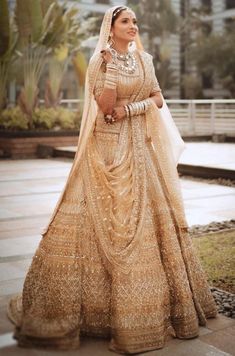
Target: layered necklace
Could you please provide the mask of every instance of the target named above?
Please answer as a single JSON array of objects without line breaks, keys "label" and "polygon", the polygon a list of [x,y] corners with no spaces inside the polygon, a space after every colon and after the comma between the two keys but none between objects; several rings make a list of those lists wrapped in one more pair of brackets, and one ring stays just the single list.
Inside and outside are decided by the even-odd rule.
[{"label": "layered necklace", "polygon": [[129,74],[133,74],[135,71],[137,67],[137,62],[135,57],[134,54],[128,51],[127,53],[123,54],[118,53],[114,48],[110,48],[110,50],[115,59],[117,59],[124,63],[117,63],[118,68],[122,71]]}]

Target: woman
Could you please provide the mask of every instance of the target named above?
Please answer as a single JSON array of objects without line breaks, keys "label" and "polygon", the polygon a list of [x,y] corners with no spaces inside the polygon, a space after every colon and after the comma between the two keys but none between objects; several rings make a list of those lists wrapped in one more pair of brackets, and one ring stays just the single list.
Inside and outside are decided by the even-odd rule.
[{"label": "woman", "polygon": [[22,295],[11,300],[8,312],[10,318],[16,324],[15,335],[20,346],[66,349],[79,348],[80,334],[110,338],[109,349],[121,353],[136,353],[163,347],[169,335],[186,339],[198,336],[199,325],[206,325],[206,318],[216,317],[216,306],[199,261],[194,251],[187,229],[176,166],[183,144],[170,116],[163,98],[154,71],[151,56],[141,49],[135,15],[128,7],[113,7],[107,11],[104,17],[97,46],[89,64],[86,82],[84,110],[77,152],[66,184],[34,257],[25,281]]}]

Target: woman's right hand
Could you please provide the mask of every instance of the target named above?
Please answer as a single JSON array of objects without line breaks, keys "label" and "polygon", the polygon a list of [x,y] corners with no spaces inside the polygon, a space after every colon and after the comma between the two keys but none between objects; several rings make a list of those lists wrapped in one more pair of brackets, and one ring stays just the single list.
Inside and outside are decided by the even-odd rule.
[{"label": "woman's right hand", "polygon": [[113,57],[110,50],[108,49],[104,50],[102,50],[101,53],[103,59],[106,64],[108,63],[112,63],[113,61]]}]

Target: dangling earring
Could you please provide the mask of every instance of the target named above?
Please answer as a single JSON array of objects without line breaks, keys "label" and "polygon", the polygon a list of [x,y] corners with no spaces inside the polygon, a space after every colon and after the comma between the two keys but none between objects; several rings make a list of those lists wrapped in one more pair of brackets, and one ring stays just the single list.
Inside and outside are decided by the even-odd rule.
[{"label": "dangling earring", "polygon": [[131,51],[135,50],[136,45],[135,41],[131,41],[128,46],[129,50]]},{"label": "dangling earring", "polygon": [[113,38],[113,34],[111,33],[109,37],[108,43],[110,47],[113,47],[115,43],[114,39]]}]

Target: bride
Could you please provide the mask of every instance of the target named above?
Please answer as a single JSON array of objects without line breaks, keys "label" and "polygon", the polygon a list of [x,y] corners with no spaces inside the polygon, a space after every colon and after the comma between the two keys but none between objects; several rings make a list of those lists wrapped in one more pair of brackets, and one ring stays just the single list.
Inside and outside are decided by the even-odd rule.
[{"label": "bride", "polygon": [[183,147],[183,142],[173,122],[156,79],[151,55],[143,51],[139,38],[135,14],[129,8],[117,6],[106,11],[102,24],[98,44],[90,61],[86,78],[84,109],[77,152],[66,184],[35,254],[25,280],[22,294],[11,299],[8,309],[8,315],[15,325],[14,337],[18,340],[19,346],[64,349],[74,349],[80,346],[80,336],[85,335],[109,338],[109,350],[123,353],[137,353],[164,347],[169,336],[186,339],[198,336],[200,325],[206,325],[206,319],[217,316],[216,305],[188,233],[176,164]]}]

